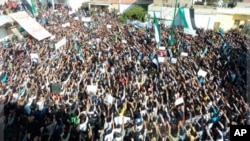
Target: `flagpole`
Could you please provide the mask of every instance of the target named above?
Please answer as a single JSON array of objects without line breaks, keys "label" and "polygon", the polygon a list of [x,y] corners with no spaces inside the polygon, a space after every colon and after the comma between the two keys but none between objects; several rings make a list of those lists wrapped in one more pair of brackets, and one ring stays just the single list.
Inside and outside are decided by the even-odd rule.
[{"label": "flagpole", "polygon": [[175,40],[174,37],[175,32],[174,25],[175,20],[176,16],[176,14],[177,4],[178,0],[176,0],[175,3],[174,15],[172,24],[171,33],[170,46],[173,46],[175,41],[173,40]]}]

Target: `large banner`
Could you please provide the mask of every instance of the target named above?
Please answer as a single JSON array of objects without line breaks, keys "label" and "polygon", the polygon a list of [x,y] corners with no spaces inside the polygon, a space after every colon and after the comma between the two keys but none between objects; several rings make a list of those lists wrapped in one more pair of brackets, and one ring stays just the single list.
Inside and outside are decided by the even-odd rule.
[{"label": "large banner", "polygon": [[175,19],[174,18],[174,8],[168,7],[162,7],[162,19],[171,20]]},{"label": "large banner", "polygon": [[26,32],[27,32],[31,35],[36,39],[39,41],[40,41],[51,36],[51,34],[38,23],[28,15],[25,11],[20,11],[22,12],[19,12],[11,14],[10,15],[20,26],[24,28]]}]

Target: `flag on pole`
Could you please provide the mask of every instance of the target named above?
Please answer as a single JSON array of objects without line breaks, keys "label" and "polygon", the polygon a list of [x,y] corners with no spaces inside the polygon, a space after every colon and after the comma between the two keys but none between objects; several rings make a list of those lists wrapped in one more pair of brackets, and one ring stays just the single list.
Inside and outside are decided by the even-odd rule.
[{"label": "flag on pole", "polygon": [[161,35],[160,31],[160,27],[158,21],[158,20],[155,15],[155,12],[154,15],[154,20],[153,18],[154,23],[155,37],[156,42],[157,44],[160,43],[161,38],[160,33]]},{"label": "flag on pole", "polygon": [[33,15],[37,15],[37,10],[33,1],[34,0],[31,0],[31,3]]}]

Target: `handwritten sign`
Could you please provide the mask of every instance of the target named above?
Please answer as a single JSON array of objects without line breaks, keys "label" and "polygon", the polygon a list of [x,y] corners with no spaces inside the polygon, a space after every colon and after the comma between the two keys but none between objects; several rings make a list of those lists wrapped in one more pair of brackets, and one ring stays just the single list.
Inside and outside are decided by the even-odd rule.
[{"label": "handwritten sign", "polygon": [[36,39],[39,41],[40,41],[51,36],[51,34],[44,28],[32,18],[24,11],[20,11],[22,12],[19,12],[11,14],[10,15],[19,25],[25,29],[25,31],[26,31]]}]

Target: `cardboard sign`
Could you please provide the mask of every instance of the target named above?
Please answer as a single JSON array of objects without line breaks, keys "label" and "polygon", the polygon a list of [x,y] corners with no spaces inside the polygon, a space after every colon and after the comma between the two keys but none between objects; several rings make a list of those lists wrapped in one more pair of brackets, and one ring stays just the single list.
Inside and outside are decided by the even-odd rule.
[{"label": "cardboard sign", "polygon": [[203,69],[200,69],[197,74],[199,76],[206,77],[207,73],[208,72],[201,70]]}]

